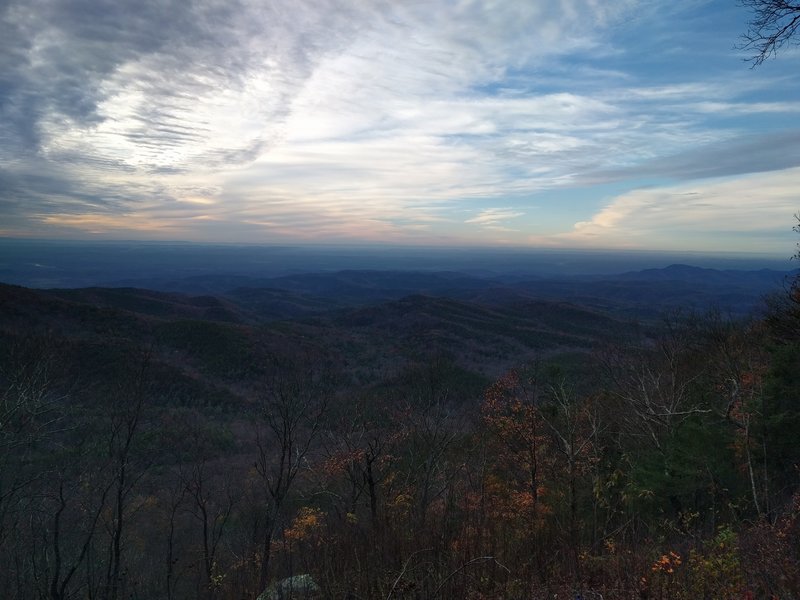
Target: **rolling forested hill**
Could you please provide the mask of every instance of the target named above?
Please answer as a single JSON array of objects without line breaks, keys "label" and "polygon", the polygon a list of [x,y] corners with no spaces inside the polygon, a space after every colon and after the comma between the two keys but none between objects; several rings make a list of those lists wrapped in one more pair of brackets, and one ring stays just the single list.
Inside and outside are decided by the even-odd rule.
[{"label": "rolling forested hill", "polygon": [[523,277],[485,278],[449,272],[349,271],[267,278],[191,277],[173,285],[185,291],[121,288],[36,289],[0,284],[0,559],[15,566],[0,581],[17,598],[101,596],[114,587],[131,598],[253,598],[277,582],[310,581],[301,597],[402,598],[542,598],[569,593],[608,598],[791,596],[800,590],[795,440],[800,432],[800,355],[796,301],[785,293],[786,273],[711,271],[676,265],[667,269],[571,280]]},{"label": "rolling forested hill", "polygon": [[[450,277],[419,275],[392,286],[388,274],[342,274],[341,278],[359,283],[346,285],[331,277],[290,278],[287,291],[276,288],[237,288],[222,297],[202,296],[128,288],[93,288],[62,290],[33,290],[12,286],[0,286],[0,326],[7,337],[45,336],[76,348],[87,346],[108,347],[109,356],[127,348],[153,348],[153,360],[192,373],[191,378],[215,385],[226,379],[240,387],[264,374],[258,369],[268,356],[280,355],[285,349],[334,357],[345,380],[358,371],[360,379],[374,380],[427,356],[446,356],[482,377],[496,377],[510,366],[538,356],[553,356],[578,352],[589,353],[598,346],[619,339],[629,322],[569,303],[531,299],[524,295],[509,297],[494,296],[487,302],[417,294],[384,301],[375,300],[431,288],[442,293],[436,285]],[[474,285],[454,288],[458,292],[474,289]]]}]

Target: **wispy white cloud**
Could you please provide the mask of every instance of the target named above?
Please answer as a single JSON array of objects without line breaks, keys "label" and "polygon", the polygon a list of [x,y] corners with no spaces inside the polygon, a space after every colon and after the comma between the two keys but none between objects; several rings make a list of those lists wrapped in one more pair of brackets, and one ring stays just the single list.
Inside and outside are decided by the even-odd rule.
[{"label": "wispy white cloud", "polygon": [[[10,172],[20,192],[49,207],[31,216],[63,210],[64,222],[81,223],[69,216],[105,211],[143,220],[154,198],[192,205],[192,185],[216,190],[203,198],[218,205],[232,221],[241,213],[277,211],[273,198],[284,197],[313,221],[338,213],[388,222],[419,205],[540,188],[549,184],[538,177],[553,167],[522,164],[539,156],[575,149],[585,143],[568,131],[597,128],[598,113],[613,109],[594,99],[565,92],[518,98],[475,89],[504,81],[506,73],[597,45],[596,32],[626,8],[628,2],[492,3],[473,1],[456,5],[374,1],[354,7],[331,0],[288,4],[248,2],[150,7],[132,13],[123,6],[72,8],[64,1],[43,1],[34,5],[15,4],[3,16],[17,36],[13,48],[24,55],[15,70],[17,84],[8,91],[12,107],[23,103],[21,94],[34,94],[28,113],[7,119],[10,156],[33,151],[61,191],[58,198],[25,184],[39,167],[23,162]],[[432,215],[427,209],[405,219],[412,228]],[[518,177],[509,177],[508,166],[522,170]],[[75,72],[84,83],[63,78]],[[123,187],[118,204],[109,200]]]},{"label": "wispy white cloud", "polygon": [[800,112],[800,102],[712,102],[700,102],[693,104],[689,104],[685,107],[690,110],[695,110],[699,112],[727,116],[751,115],[761,113],[788,114]]},{"label": "wispy white cloud", "polygon": [[571,232],[549,236],[538,236],[531,239],[536,243],[552,245],[654,249],[676,249],[713,250],[727,247],[743,251],[770,253],[788,252],[792,246],[793,214],[797,212],[797,184],[800,179],[800,167],[775,173],[750,175],[663,187],[634,190],[616,197],[588,220],[575,223]]},{"label": "wispy white cloud", "polygon": [[[800,140],[796,132],[765,121],[796,115],[799,105],[790,97],[771,96],[775,89],[798,84],[796,74],[763,76],[746,69],[698,74],[648,71],[635,35],[666,35],[703,3],[685,0],[670,5],[636,0],[575,0],[516,2],[477,0],[450,2],[306,0],[265,3],[255,0],[211,0],[207,2],[77,3],[67,0],[12,0],[0,14],[0,160],[0,217],[21,232],[117,234],[218,240],[367,239],[379,241],[473,241],[497,231],[520,243],[528,204],[546,202],[547,191],[590,188],[596,184],[650,178],[684,180],[783,170],[800,165]],[[576,201],[572,221],[591,222],[597,202]],[[765,125],[766,133],[753,137],[754,120]]]},{"label": "wispy white cloud", "polygon": [[505,226],[504,224],[524,215],[525,213],[513,209],[505,208],[492,208],[483,210],[476,216],[465,221],[465,223],[478,225],[490,229],[506,231],[515,231]]}]

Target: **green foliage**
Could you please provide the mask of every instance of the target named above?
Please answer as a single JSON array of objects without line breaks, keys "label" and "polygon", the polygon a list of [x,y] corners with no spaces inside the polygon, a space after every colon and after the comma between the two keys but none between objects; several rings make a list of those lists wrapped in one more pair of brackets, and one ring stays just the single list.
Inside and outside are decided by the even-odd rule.
[{"label": "green foliage", "polygon": [[716,535],[699,549],[693,549],[689,555],[688,564],[690,584],[686,598],[741,599],[746,589],[745,580],[743,575],[744,571],[738,547],[738,536],[730,527],[726,526],[720,528]]},{"label": "green foliage", "polygon": [[[695,416],[682,422],[675,430],[662,449],[645,449],[628,456],[630,471],[625,493],[626,498],[631,507],[653,518],[668,518],[670,523],[679,522],[681,515],[693,511],[705,512],[712,507],[715,511],[726,510],[727,503],[739,497],[745,487],[737,470],[733,447],[733,431],[728,427],[721,427],[710,419]],[[699,524],[710,518],[710,513]]]},{"label": "green foliage", "polygon": [[793,472],[795,465],[800,464],[800,444],[798,444],[798,432],[800,432],[800,341],[776,346],[772,352],[770,367],[765,379],[764,392],[765,399],[760,421],[757,430],[767,454],[766,459],[773,474],[783,484],[797,480]]}]

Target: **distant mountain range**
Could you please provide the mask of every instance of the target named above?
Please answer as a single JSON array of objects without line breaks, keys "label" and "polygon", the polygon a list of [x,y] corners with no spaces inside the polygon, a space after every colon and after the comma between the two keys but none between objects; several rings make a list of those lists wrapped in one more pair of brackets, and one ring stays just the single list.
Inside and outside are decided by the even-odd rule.
[{"label": "distant mountain range", "polygon": [[[585,355],[601,345],[622,339],[629,327],[626,321],[592,309],[561,302],[518,298],[513,304],[493,305],[455,298],[415,294],[391,300],[375,301],[383,292],[365,296],[360,305],[349,304],[358,288],[337,283],[319,287],[320,278],[313,278],[314,289],[323,294],[336,290],[340,301],[330,302],[288,290],[240,288],[223,297],[197,296],[132,288],[90,288],[70,290],[37,290],[0,284],[0,343],[8,348],[31,339],[46,339],[59,357],[57,363],[73,387],[99,394],[113,389],[121,367],[135,361],[136,354],[146,347],[152,353],[156,387],[171,404],[187,404],[201,400],[233,408],[247,402],[248,390],[258,386],[270,357],[293,355],[326,357],[350,390],[379,384],[402,372],[405,367],[435,356],[447,356],[461,375],[454,376],[453,386],[473,385],[470,396],[479,395],[490,380],[512,366],[535,358],[554,357],[570,362],[570,356]],[[366,277],[362,285],[375,282],[365,275],[346,274],[347,281]],[[421,278],[433,288],[431,275]],[[435,281],[453,279],[449,274]]]},{"label": "distant mountain range", "polygon": [[607,275],[677,264],[689,264],[724,270],[787,269],[792,248],[788,248],[786,257],[750,255],[681,253],[675,252],[516,248],[500,248],[394,247],[382,245],[343,246],[315,245],[295,246],[124,241],[76,241],[0,238],[0,281],[34,288],[79,287],[139,287],[164,290],[182,280],[208,276],[226,276],[229,280],[224,289],[206,290],[217,292],[252,284],[235,283],[235,279],[256,280],[315,272],[335,273],[343,270],[397,272],[454,272],[485,279],[500,277],[509,282],[536,278],[557,279],[588,275]]},{"label": "distant mountain range", "polygon": [[204,275],[171,280],[126,281],[121,283],[182,293],[220,295],[233,301],[264,318],[282,319],[321,313],[333,309],[396,300],[415,294],[457,299],[488,305],[510,305],[537,299],[560,300],[618,313],[652,316],[666,309],[678,307],[697,310],[717,309],[737,315],[744,315],[758,309],[765,294],[780,292],[797,271],[757,270],[720,270],[676,264],[662,269],[651,269],[599,276],[541,277],[511,275],[482,277],[455,272],[352,270],[300,274],[271,278],[219,275]]},{"label": "distant mountain range", "polygon": [[475,377],[476,389],[511,366],[546,356],[567,365],[587,365],[585,360],[572,360],[610,344],[624,343],[625,338],[644,327],[658,327],[658,316],[672,309],[703,311],[715,309],[734,316],[746,316],[758,311],[765,294],[781,292],[794,272],[717,270],[675,264],[668,267],[605,276],[562,278],[477,277],[455,272],[434,272],[355,270],[261,278],[203,275],[172,280],[162,285],[174,291],[128,287],[37,290],[0,283],[0,343],[12,344],[36,335],[54,340],[73,374],[87,368],[86,382],[107,378],[110,386],[116,366],[137,348],[152,347],[163,386],[186,403],[196,396],[220,398],[223,403],[245,402],[242,390],[258,381],[264,359],[289,352],[330,357],[355,387],[384,380],[403,366],[433,355],[449,356],[467,378]]},{"label": "distant mountain range", "polygon": [[449,298],[490,306],[510,306],[539,299],[566,301],[619,314],[650,316],[669,308],[704,310],[713,308],[736,315],[744,315],[759,309],[766,294],[781,292],[798,271],[758,270],[722,270],[675,264],[664,268],[625,272],[617,275],[558,277],[541,277],[510,275],[483,277],[448,271],[439,272],[363,270],[305,273],[270,278],[235,275],[201,275],[170,279],[137,279],[120,281],[115,286],[53,291],[48,293],[66,299],[80,298],[85,302],[101,306],[139,311],[154,315],[170,313],[225,320],[237,320],[248,314],[247,320],[281,320],[321,314],[333,310],[391,301],[414,295]]},{"label": "distant mountain range", "polygon": [[769,269],[749,270],[723,270],[699,267],[682,264],[673,264],[665,268],[657,269],[652,268],[638,271],[627,272],[617,276],[617,279],[632,281],[679,281],[683,283],[694,283],[704,285],[752,285],[766,287],[772,286],[782,282],[788,275],[797,274],[798,270],[789,272]]}]

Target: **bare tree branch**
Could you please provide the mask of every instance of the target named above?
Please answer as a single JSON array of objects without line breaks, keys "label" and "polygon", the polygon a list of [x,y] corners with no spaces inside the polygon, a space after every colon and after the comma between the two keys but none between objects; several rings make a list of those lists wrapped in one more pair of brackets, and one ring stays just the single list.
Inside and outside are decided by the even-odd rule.
[{"label": "bare tree branch", "polygon": [[775,56],[779,50],[789,43],[798,44],[793,39],[800,24],[800,3],[783,0],[739,0],[740,5],[751,11],[752,17],[746,33],[742,35],[742,42],[738,47],[744,50],[750,50],[756,52],[748,59],[755,67],[761,64],[767,59]]}]

